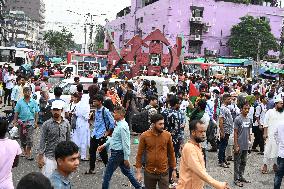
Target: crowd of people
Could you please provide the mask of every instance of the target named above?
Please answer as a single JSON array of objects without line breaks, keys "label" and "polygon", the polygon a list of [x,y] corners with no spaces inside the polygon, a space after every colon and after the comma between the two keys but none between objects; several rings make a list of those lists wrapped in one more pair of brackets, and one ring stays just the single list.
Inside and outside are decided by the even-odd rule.
[{"label": "crowd of people", "polygon": [[[155,189],[157,185],[161,189],[175,188],[180,189],[203,189],[206,183],[218,189],[225,189],[230,188],[227,182],[220,182],[211,177],[206,171],[207,153],[216,153],[219,166],[225,169],[229,168],[232,160],[234,167],[234,184],[239,187],[243,187],[251,181],[244,177],[249,153],[255,153],[263,157],[262,174],[268,174],[270,165],[275,173],[274,188],[280,189],[284,171],[284,110],[283,106],[284,90],[284,83],[279,81],[272,81],[261,79],[218,79],[214,77],[206,78],[195,75],[189,75],[184,73],[167,75],[162,77],[171,77],[176,85],[169,87],[165,84],[160,96],[154,80],[150,81],[140,79],[130,82],[116,82],[114,86],[110,85],[108,76],[101,85],[97,77],[93,77],[93,83],[86,91],[79,77],[74,77],[74,85],[70,88],[71,96],[68,102],[61,98],[63,91],[59,86],[54,88],[54,98],[50,98],[45,84],[41,84],[41,96],[38,103],[33,97],[35,93],[34,76],[28,78],[20,73],[14,75],[13,70],[7,70],[2,68],[0,78],[0,97],[4,96],[3,106],[12,106],[14,115],[12,120],[0,119],[0,188],[9,189],[14,188],[12,180],[12,168],[17,166],[20,155],[30,161],[35,160],[42,173],[31,173],[23,177],[16,188],[71,188],[72,182],[68,176],[78,168],[80,161],[89,161],[89,169],[84,172],[88,175],[96,173],[96,160],[100,157],[105,167],[102,185],[103,189],[108,189],[113,174],[118,167],[135,188]],[[16,140],[5,138],[10,129],[9,124],[18,129],[20,146]],[[139,141],[137,154],[132,154],[130,150],[131,144],[131,134],[139,136]],[[40,142],[38,146],[34,145],[34,130],[40,128]],[[131,167],[130,156],[136,156],[135,168],[136,174]],[[35,158],[33,148],[39,148]],[[186,135],[188,129],[191,136]]]}]

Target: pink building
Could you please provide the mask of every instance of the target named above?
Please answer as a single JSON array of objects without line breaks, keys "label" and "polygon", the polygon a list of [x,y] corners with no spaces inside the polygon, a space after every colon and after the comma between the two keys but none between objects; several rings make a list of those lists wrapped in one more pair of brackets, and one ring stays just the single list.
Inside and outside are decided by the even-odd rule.
[{"label": "pink building", "polygon": [[109,22],[106,26],[109,30],[114,32],[114,37],[115,45],[120,48],[135,35],[139,35],[143,38],[156,29],[160,29],[164,34],[171,44],[175,44],[176,36],[183,36],[184,55],[197,56],[202,56],[205,52],[219,56],[230,56],[230,50],[227,45],[228,40],[232,26],[240,22],[239,18],[248,15],[269,21],[274,35],[279,41],[283,23],[284,9],[273,7],[254,5],[238,4],[214,0],[132,0],[131,6],[124,9],[117,14],[117,19]]}]

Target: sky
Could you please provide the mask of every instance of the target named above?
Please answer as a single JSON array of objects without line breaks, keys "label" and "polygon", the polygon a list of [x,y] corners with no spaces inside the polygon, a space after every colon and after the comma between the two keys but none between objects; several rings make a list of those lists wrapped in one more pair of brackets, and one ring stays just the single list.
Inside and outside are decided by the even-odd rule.
[{"label": "sky", "polygon": [[[46,23],[45,30],[61,30],[64,25],[69,31],[70,31],[74,34],[74,38],[75,42],[80,44],[84,43],[84,24],[86,19],[85,14],[90,13],[93,15],[107,14],[106,15],[93,17],[93,24],[100,24],[105,25],[105,19],[112,20],[116,19],[116,13],[126,7],[131,5],[131,0],[44,0],[46,8],[45,19]],[[88,21],[90,22],[90,17]]]}]

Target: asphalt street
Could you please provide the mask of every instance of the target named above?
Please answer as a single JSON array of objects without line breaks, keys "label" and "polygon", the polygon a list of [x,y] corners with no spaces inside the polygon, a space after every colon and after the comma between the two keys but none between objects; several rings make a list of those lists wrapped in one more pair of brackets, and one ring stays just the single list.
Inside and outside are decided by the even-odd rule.
[{"label": "asphalt street", "polygon": [[[247,184],[242,188],[251,189],[269,189],[273,188],[274,173],[270,172],[270,173],[266,175],[262,175],[260,171],[260,167],[262,162],[262,156],[253,153],[248,156],[247,168],[245,172],[246,178],[252,182],[251,184]],[[97,189],[101,188],[104,167],[102,162],[97,162],[96,173],[95,175],[84,175],[84,173],[88,168],[88,162],[80,162],[80,166],[76,173],[71,175],[71,179],[73,187],[71,188],[86,189]],[[221,181],[227,181],[234,188],[239,188],[234,186],[233,181],[233,163],[230,167],[230,169],[226,169],[218,167],[217,160],[217,153],[208,153],[207,169],[209,174],[214,178]],[[19,182],[20,178],[29,173],[35,171],[40,171],[37,166],[35,161],[28,161],[22,157],[20,160],[19,166],[13,170],[13,178],[15,185]],[[127,178],[125,178],[118,168],[112,178],[110,188],[113,189],[132,188]],[[131,163],[134,164],[135,162],[135,157],[138,145],[132,143],[131,149]],[[40,131],[38,128],[35,134],[35,146],[37,149],[39,142],[39,135]],[[33,153],[36,154],[36,148]],[[132,141],[133,143],[134,138],[132,136]]]},{"label": "asphalt street", "polygon": [[[274,173],[272,171],[265,175],[261,174],[260,168],[262,163],[262,156],[254,152],[253,152],[248,156],[248,160],[245,173],[245,178],[253,183],[243,185],[245,189],[269,189],[273,188]],[[97,162],[96,170],[96,174],[92,175],[84,175],[84,173],[88,168],[88,162],[80,162],[79,168],[70,178],[72,182],[72,188],[77,189],[97,189],[101,188],[101,186],[103,175],[104,167],[102,162]],[[233,179],[233,163],[232,161],[229,169],[227,169],[218,167],[217,153],[207,153],[207,170],[210,175],[217,180],[224,181],[228,182],[232,189],[236,189],[240,187],[234,186]],[[13,177],[14,185],[16,186],[20,179],[25,175],[31,172],[40,171],[35,161],[29,161],[23,158],[20,158],[19,166],[13,169]],[[112,178],[110,186],[111,189],[124,189],[132,187],[130,183],[126,177],[117,169]],[[135,162],[135,158],[137,150],[137,144],[133,144],[133,140],[138,137],[131,136],[132,143],[131,146],[131,155],[130,159],[132,166]],[[36,156],[39,143],[40,129],[37,129],[34,134],[34,145],[35,147],[33,151],[34,157]],[[188,130],[185,135],[188,137]],[[282,186],[284,189],[284,181]]]}]

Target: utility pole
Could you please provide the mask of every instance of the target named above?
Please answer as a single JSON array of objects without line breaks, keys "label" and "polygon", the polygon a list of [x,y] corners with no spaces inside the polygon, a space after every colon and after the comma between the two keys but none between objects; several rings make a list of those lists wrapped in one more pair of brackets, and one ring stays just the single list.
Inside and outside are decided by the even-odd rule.
[{"label": "utility pole", "polygon": [[84,28],[84,32],[85,36],[84,43],[84,54],[86,54],[86,50],[87,44],[86,45],[87,41],[87,26],[85,23]]}]

